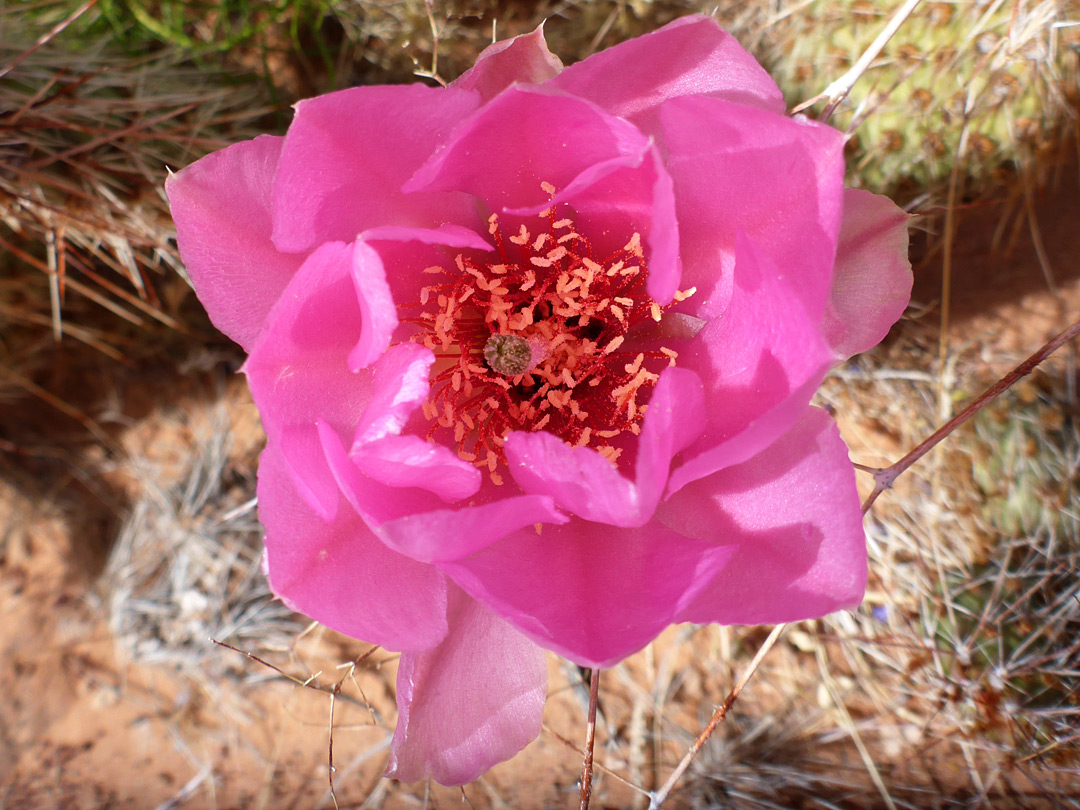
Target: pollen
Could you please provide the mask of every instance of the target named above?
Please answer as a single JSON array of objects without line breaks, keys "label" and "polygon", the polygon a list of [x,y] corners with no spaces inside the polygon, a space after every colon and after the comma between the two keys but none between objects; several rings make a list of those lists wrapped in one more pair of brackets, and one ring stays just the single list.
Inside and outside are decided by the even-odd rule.
[{"label": "pollen", "polygon": [[[413,339],[436,353],[428,400],[421,405],[431,441],[452,445],[460,457],[482,468],[495,485],[503,483],[504,439],[512,431],[548,431],[575,447],[592,447],[616,467],[623,452],[619,437],[639,435],[649,396],[663,368],[676,363],[677,353],[665,347],[645,350],[634,329],[662,320],[665,308],[648,297],[648,272],[640,233],[628,233],[623,247],[606,256],[595,252],[586,235],[579,234],[568,206],[554,203],[556,188],[544,182],[542,188],[552,201],[550,208],[531,220],[516,220],[507,233],[497,214],[488,218],[488,231],[499,255],[456,255],[452,266],[424,268],[430,282],[420,290],[418,303],[402,305],[401,320],[417,328]],[[692,289],[675,294],[676,303],[694,294]]]}]

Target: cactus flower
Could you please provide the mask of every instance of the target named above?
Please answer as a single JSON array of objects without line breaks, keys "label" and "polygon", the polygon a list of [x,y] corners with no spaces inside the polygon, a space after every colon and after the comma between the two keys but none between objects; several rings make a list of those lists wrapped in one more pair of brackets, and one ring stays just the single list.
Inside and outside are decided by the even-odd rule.
[{"label": "cactus flower", "polygon": [[866,579],[865,541],[852,464],[831,417],[809,401],[832,365],[879,342],[908,301],[907,217],[884,197],[843,189],[843,135],[828,126],[787,114],[779,89],[759,65],[709,17],[691,16],[565,68],[546,46],[542,30],[488,47],[470,70],[444,89],[418,85],[357,87],[300,102],[285,137],[263,136],[211,154],[168,178],[180,252],[198,295],[216,325],[249,353],[244,368],[267,435],[257,483],[269,583],[286,604],[340,632],[399,652],[398,719],[387,775],[462,785],[516,753],[539,733],[546,685],[545,649],[588,667],[608,667],[643,647],[671,622],[776,623],[816,617],[860,602]]}]

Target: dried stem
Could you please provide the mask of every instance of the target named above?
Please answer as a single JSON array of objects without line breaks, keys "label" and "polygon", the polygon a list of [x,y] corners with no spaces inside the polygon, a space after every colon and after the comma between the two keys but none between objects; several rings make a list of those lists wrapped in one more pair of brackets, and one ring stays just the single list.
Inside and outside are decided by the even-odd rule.
[{"label": "dried stem", "polygon": [[659,790],[650,794],[649,810],[658,810],[666,800],[670,792],[713,733],[720,722],[724,719],[768,652],[786,628],[786,623],[775,626],[757,652],[744,673],[731,690],[723,703],[715,711],[709,722],[665,783]]},{"label": "dried stem", "polygon": [[595,738],[596,716],[598,700],[600,669],[595,667],[591,673],[590,693],[585,748],[581,781],[580,804],[580,810],[588,810],[591,798],[592,790],[593,760]]},{"label": "dried stem", "polygon": [[862,509],[865,514],[883,491],[891,488],[899,476],[963,423],[967,421],[986,405],[1030,373],[1058,349],[1080,334],[1080,319],[1043,346],[1014,369],[977,397],[965,408],[898,461],[886,468],[869,468],[859,465],[860,469],[872,473],[876,486],[864,502]]}]

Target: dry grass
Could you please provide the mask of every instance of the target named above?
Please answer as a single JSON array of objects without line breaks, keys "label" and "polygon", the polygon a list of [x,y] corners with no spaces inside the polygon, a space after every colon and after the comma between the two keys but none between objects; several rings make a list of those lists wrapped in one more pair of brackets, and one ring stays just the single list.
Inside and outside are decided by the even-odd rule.
[{"label": "dry grass", "polygon": [[[417,72],[453,79],[490,40],[492,19],[501,38],[529,30],[545,16],[553,49],[568,62],[689,12],[717,5],[683,0],[435,3],[432,15],[421,1],[281,2],[191,22],[171,3],[100,4],[35,51],[35,37],[71,13],[67,2],[0,6],[0,68],[20,60],[0,82],[0,393],[3,467],[37,468],[30,455],[60,453],[76,478],[122,477],[131,495],[100,586],[122,657],[176,671],[223,705],[232,699],[229,676],[260,673],[256,664],[227,657],[204,642],[210,633],[251,651],[285,650],[276,661],[305,679],[310,637],[296,644],[302,623],[270,598],[258,568],[258,529],[248,503],[253,494],[253,454],[230,448],[240,405],[195,401],[185,437],[132,440],[124,404],[109,400],[109,364],[136,366],[168,347],[188,359],[214,344],[183,280],[161,189],[165,166],[183,166],[204,152],[286,121],[273,113],[297,96],[359,81],[407,81]],[[1080,756],[1080,547],[1078,414],[1071,367],[1060,362],[989,411],[906,477],[867,519],[872,583],[861,609],[790,628],[667,806],[698,807],[1078,807]],[[1005,183],[1017,200],[1029,199],[1075,131],[1079,27],[1066,27],[1066,2],[926,3],[866,76],[836,120],[854,131],[853,177],[874,188],[903,186],[926,204],[956,172],[974,196]],[[605,674],[597,762],[647,788],[658,787],[765,636],[759,628],[674,628],[648,650]],[[874,465],[900,456],[940,421],[942,387],[935,343],[921,326],[907,326],[893,343],[831,377],[821,397],[838,411],[855,460]],[[775,69],[792,103],[815,94],[848,67],[883,19],[877,4],[789,2],[717,4],[719,18]],[[535,805],[566,803],[580,762],[552,733],[578,741],[583,729],[582,684],[574,667],[555,667],[548,732],[534,750],[466,791],[476,807],[522,806],[539,772],[559,784],[536,786]],[[361,730],[339,727],[339,795],[366,806],[406,806],[426,791],[368,779],[392,728],[389,670],[343,684]],[[594,806],[644,807],[643,796],[601,771]],[[32,443],[21,429],[27,401],[51,416],[37,421]],[[167,464],[151,449],[169,441],[186,450]],[[460,793],[434,787],[436,806],[460,802]],[[331,639],[313,660],[336,660],[341,644]],[[124,8],[157,12],[128,26]],[[274,769],[247,775],[272,785]],[[960,367],[977,389],[978,367]],[[92,395],[77,395],[92,373]],[[379,715],[362,718],[369,698]]]},{"label": "dry grass", "polygon": [[67,8],[56,3],[56,14],[39,6],[40,19],[10,6],[0,11],[0,63],[18,61],[0,83],[0,244],[5,248],[5,275],[19,280],[0,290],[0,316],[14,328],[29,331],[44,326],[55,340],[77,340],[120,362],[161,328],[185,329],[178,307],[184,297],[182,268],[172,242],[173,231],[160,187],[166,166],[181,166],[205,152],[253,132],[248,126],[260,116],[257,94],[242,83],[185,63],[183,54],[165,50],[136,57],[118,50],[107,36],[87,34],[70,43],[75,31],[65,30],[43,46],[31,51],[33,39]]},{"label": "dry grass", "polygon": [[224,663],[234,665],[207,643],[210,637],[252,649],[285,647],[306,624],[272,596],[261,568],[261,528],[255,516],[251,454],[237,456],[232,450],[232,429],[223,398],[206,406],[203,422],[176,434],[171,441],[186,443],[184,463],[178,471],[170,459],[154,458],[137,449],[126,459],[125,471],[136,483],[137,496],[116,541],[100,585],[108,600],[109,624],[128,660],[171,667],[188,677],[209,684],[225,675]]}]

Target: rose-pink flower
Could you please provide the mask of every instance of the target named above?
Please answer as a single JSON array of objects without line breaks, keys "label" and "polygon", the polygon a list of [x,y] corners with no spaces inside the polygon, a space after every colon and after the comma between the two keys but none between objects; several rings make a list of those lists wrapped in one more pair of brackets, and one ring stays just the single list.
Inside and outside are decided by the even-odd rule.
[{"label": "rose-pink flower", "polygon": [[463,784],[516,753],[539,733],[546,685],[545,648],[586,666],[611,666],[676,622],[773,623],[816,617],[860,602],[866,579],[865,544],[852,464],[830,416],[808,403],[830,366],[877,343],[906,307],[911,285],[905,214],[883,197],[843,188],[843,135],[827,126],[786,114],[780,91],[760,66],[710,18],[692,15],[563,69],[539,31],[488,47],[469,71],[445,89],[418,85],[359,87],[300,102],[285,137],[264,136],[209,155],[168,179],[167,189],[187,270],[215,325],[249,351],[245,372],[268,434],[257,486],[270,586],[288,605],[343,633],[399,651],[398,722],[387,773],[397,778]]}]

